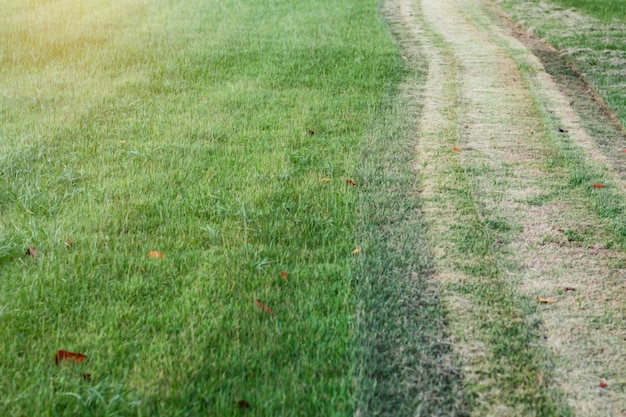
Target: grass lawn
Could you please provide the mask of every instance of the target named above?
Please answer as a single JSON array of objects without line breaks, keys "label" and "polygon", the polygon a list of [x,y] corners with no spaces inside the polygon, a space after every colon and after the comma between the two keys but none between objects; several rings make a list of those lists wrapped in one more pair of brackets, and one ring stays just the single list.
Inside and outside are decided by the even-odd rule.
[{"label": "grass lawn", "polygon": [[626,71],[623,67],[626,63],[626,2],[619,0],[596,0],[592,1],[576,0],[555,0],[541,3],[535,0],[504,0],[498,4],[515,20],[522,22],[523,26],[546,40],[560,52],[583,76],[585,80],[606,103],[616,115],[622,126],[626,126]]},{"label": "grass lawn", "polygon": [[[0,13],[0,345],[0,415],[240,415],[350,415],[354,409],[355,337],[355,259],[357,212],[361,188],[345,183],[348,178],[361,185],[361,139],[381,110],[384,97],[401,76],[402,60],[373,0],[319,0],[308,2],[281,0],[238,0],[226,3],[215,0],[33,1],[5,0]],[[88,355],[82,363],[55,362],[55,353],[61,349]]]}]

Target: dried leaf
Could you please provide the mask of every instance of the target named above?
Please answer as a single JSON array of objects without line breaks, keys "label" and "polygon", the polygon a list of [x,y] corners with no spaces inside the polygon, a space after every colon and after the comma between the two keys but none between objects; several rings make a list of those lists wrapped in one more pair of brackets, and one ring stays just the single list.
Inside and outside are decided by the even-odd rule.
[{"label": "dried leaf", "polygon": [[58,350],[55,356],[55,364],[59,365],[58,364],[63,361],[67,361],[80,362],[84,361],[87,357],[86,355],[79,353],[70,352],[65,350]]},{"label": "dried leaf", "polygon": [[162,259],[165,257],[163,253],[155,250],[156,251],[152,251],[148,252],[148,257],[152,259]]},{"label": "dried leaf", "polygon": [[329,182],[332,180],[329,178],[323,178],[319,180],[321,181],[320,182],[324,183]]},{"label": "dried leaf", "polygon": [[250,405],[247,401],[242,399],[237,402],[237,404],[239,408],[247,409],[251,406]]},{"label": "dried leaf", "polygon": [[608,386],[608,384],[606,382],[602,381],[597,385],[601,388],[607,388]]},{"label": "dried leaf", "polygon": [[361,249],[362,248],[358,247],[356,248],[352,251],[352,255],[356,255],[360,254],[361,250]]},{"label": "dried leaf", "polygon": [[37,255],[37,250],[33,247],[29,247],[26,252],[26,256],[36,257]]},{"label": "dried leaf", "polygon": [[122,145],[126,144],[126,140],[120,140],[120,144]]},{"label": "dried leaf", "polygon": [[257,307],[261,308],[261,309],[270,314],[274,313],[273,312],[273,310],[266,305],[261,302],[261,301],[257,299],[255,303]]},{"label": "dried leaf", "polygon": [[604,184],[600,183],[596,183],[591,186],[594,188],[604,188],[605,186]]},{"label": "dried leaf", "polygon": [[90,381],[92,377],[91,378],[91,374],[83,373],[81,373],[81,378],[86,381]]},{"label": "dried leaf", "polygon": [[346,179],[346,184],[349,185],[354,186],[352,187],[356,187],[359,186],[350,179]]},{"label": "dried leaf", "polygon": [[64,241],[66,247],[69,248],[73,246],[73,242],[69,239],[66,239],[65,242]]},{"label": "dried leaf", "polygon": [[552,299],[537,297],[537,301],[541,303],[545,303],[550,304],[556,303],[556,300]]},{"label": "dried leaf", "polygon": [[572,291],[576,291],[576,288],[572,287],[564,287],[563,290],[563,291],[567,292],[570,291],[574,292]]},{"label": "dried leaf", "polygon": [[408,58],[406,56],[402,56],[402,59],[406,61]]},{"label": "dried leaf", "polygon": [[280,275],[283,279],[288,279],[288,275],[287,272],[283,271],[282,272],[281,270]]},{"label": "dried leaf", "polygon": [[308,130],[307,133],[307,135],[311,136],[315,135],[315,132],[312,130]]},{"label": "dried leaf", "polygon": [[568,131],[569,130],[565,130],[560,127],[558,128],[558,132],[563,133],[567,133]]},{"label": "dried leaf", "polygon": [[453,147],[453,150],[456,152],[461,152],[462,149],[458,147]]}]

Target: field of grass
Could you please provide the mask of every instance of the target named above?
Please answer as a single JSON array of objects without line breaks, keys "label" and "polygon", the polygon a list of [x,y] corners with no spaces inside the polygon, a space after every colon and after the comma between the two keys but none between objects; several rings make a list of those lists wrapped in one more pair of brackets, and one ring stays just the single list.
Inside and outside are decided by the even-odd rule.
[{"label": "field of grass", "polygon": [[555,3],[567,8],[575,8],[577,11],[590,14],[597,18],[607,21],[618,20],[626,20],[626,3],[622,0],[595,0],[591,1],[583,0],[554,0]]},{"label": "field of grass", "polygon": [[[575,0],[557,0],[540,3],[534,0],[504,0],[498,4],[515,20],[521,22],[523,26],[546,40],[553,46],[582,74],[585,80],[606,103],[616,115],[622,126],[626,126],[626,52],[626,2],[618,0],[581,1]],[[570,8],[574,8],[574,14],[570,13]]]},{"label": "field of grass", "polygon": [[[354,409],[355,339],[355,247],[359,246],[356,230],[360,188],[345,183],[348,178],[361,185],[361,139],[381,110],[383,99],[401,75],[402,60],[373,0],[318,0],[311,2],[276,0],[201,1],[63,0],[57,2],[6,0],[0,8],[0,350],[0,415],[239,415],[350,415]],[[87,355],[84,362],[55,364],[55,353],[62,349]],[[157,250],[160,260],[147,256]]]}]

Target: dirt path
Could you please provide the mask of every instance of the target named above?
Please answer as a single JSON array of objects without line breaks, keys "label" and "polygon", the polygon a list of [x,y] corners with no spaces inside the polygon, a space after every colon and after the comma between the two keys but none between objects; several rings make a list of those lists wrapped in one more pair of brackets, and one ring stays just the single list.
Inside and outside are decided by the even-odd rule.
[{"label": "dirt path", "polygon": [[[388,0],[387,13],[405,28],[398,36],[410,59],[420,56],[429,60],[428,81],[420,94],[407,94],[408,99],[420,101],[423,108],[416,130],[417,169],[421,177],[422,211],[428,226],[438,284],[445,288],[453,346],[473,403],[472,415],[535,415],[626,416],[626,312],[624,306],[626,256],[622,250],[610,250],[610,229],[570,184],[568,169],[550,163],[555,154],[554,141],[565,139],[619,188],[624,186],[578,121],[578,117],[558,86],[544,70],[540,60],[521,44],[488,5],[478,0]],[[523,345],[509,347],[499,339],[509,337],[495,330],[502,328],[517,333],[531,327]],[[537,303],[536,296],[557,301],[549,304]],[[498,296],[498,300],[485,302],[490,295]],[[481,250],[482,241],[491,242]],[[469,224],[479,225],[472,229],[465,228]],[[519,382],[512,374],[520,373]]]}]

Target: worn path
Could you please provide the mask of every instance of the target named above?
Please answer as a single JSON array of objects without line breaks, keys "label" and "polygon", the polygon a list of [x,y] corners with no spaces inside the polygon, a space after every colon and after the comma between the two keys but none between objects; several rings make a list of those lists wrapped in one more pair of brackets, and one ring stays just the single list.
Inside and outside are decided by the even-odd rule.
[{"label": "worn path", "polygon": [[[623,182],[597,148],[557,84],[546,73],[539,59],[520,43],[492,4],[477,0],[388,0],[385,10],[390,20],[404,29],[396,31],[411,65],[421,58],[428,61],[427,85],[407,87],[406,99],[418,102],[422,109],[415,128],[416,170],[420,175],[421,207],[433,252],[434,284],[442,288],[448,316],[455,361],[461,369],[472,416],[523,416],[532,415],[626,416],[626,310],[625,252],[613,244],[611,227],[599,215],[582,190],[594,183],[573,184],[571,170],[559,160],[574,152],[603,176],[599,179],[613,185],[613,192],[622,197]],[[536,297],[550,299],[550,303],[540,303]]]}]

